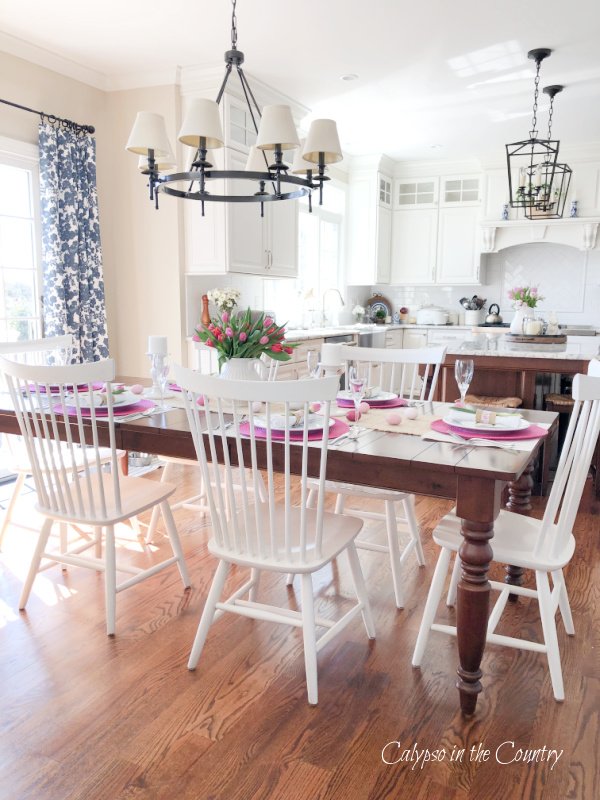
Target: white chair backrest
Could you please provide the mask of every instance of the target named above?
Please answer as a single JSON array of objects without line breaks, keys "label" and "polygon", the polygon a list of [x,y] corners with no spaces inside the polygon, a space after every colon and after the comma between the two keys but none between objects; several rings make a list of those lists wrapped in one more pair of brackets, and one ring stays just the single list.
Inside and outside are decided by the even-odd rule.
[{"label": "white chair backrest", "polygon": [[418,348],[414,349],[374,348],[347,346],[342,345],[341,356],[346,373],[344,385],[348,386],[348,368],[351,361],[368,364],[367,382],[371,385],[378,385],[385,391],[394,391],[406,399],[426,401],[431,400],[435,391],[441,366],[444,360],[446,352],[446,347]]},{"label": "white chair backrest", "polygon": [[277,374],[279,365],[279,361],[262,354],[259,361],[259,368],[261,371],[261,376],[264,381],[273,381],[277,379]]},{"label": "white chair backrest", "polygon": [[[294,559],[296,563],[305,563],[309,556],[321,552],[324,505],[324,488],[327,460],[327,436],[318,442],[309,442],[310,403],[321,402],[324,430],[329,430],[331,401],[336,397],[339,386],[338,378],[291,381],[237,381],[202,375],[175,364],[175,379],[182,388],[189,423],[208,498],[215,538],[219,546],[237,554],[280,561]],[[318,498],[315,511],[307,509],[308,477],[318,478]],[[292,473],[300,476],[299,513],[292,513]],[[276,502],[276,477],[279,472],[283,477],[283,501]],[[225,468],[221,476],[218,460],[219,453]],[[259,426],[264,433],[263,441],[257,433]],[[261,472],[266,473],[266,493]],[[257,403],[264,403],[260,411],[256,410]],[[239,476],[233,473],[238,466]]]},{"label": "white chair backrest", "polygon": [[[113,477],[113,492],[110,506],[120,512],[121,506],[115,439],[112,388],[111,383],[115,374],[114,361],[110,360],[66,366],[39,366],[19,363],[0,357],[0,369],[6,380],[31,466],[40,509],[55,514],[97,520],[105,519],[107,510],[107,499],[101,474],[100,439],[99,428],[108,426],[109,443],[112,451],[111,466]],[[88,389],[95,382],[106,383],[106,416],[98,417]],[[73,417],[63,413],[64,407],[73,407]]]},{"label": "white chair backrest", "polygon": [[590,370],[593,375],[575,375],[572,386],[572,396],[575,401],[553,484],[536,544],[535,554],[539,556],[546,552],[553,556],[557,555],[564,547],[572,531],[600,430],[600,370],[593,366]]},{"label": "white chair backrest", "polygon": [[48,364],[50,359],[60,360],[65,359],[66,363],[70,363],[70,356],[76,345],[72,334],[12,342],[0,342],[0,356],[10,356],[12,360],[23,363],[36,364]]}]

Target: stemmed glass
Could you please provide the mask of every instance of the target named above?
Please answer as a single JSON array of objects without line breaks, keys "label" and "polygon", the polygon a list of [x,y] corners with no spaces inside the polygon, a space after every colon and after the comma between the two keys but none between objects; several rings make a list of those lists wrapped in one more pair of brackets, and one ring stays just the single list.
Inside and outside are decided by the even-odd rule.
[{"label": "stemmed glass", "polygon": [[474,362],[470,359],[465,360],[457,360],[455,363],[455,377],[460,393],[460,401],[461,405],[465,406],[465,397],[473,377],[474,369]]},{"label": "stemmed glass", "polygon": [[355,417],[353,426],[353,430],[358,434],[358,428],[357,424],[360,414],[359,408],[364,396],[366,388],[366,376],[364,367],[366,365],[356,364],[350,366],[348,370],[348,376],[349,388],[354,402],[355,412]]},{"label": "stemmed glass", "polygon": [[319,355],[318,351],[314,350],[309,350],[307,353],[306,359],[309,377],[314,378],[318,378],[320,374],[321,365],[319,361]]},{"label": "stemmed glass", "polygon": [[158,379],[160,387],[160,404],[162,408],[165,408],[164,397],[166,392],[169,372],[170,366],[166,355],[158,372]]}]

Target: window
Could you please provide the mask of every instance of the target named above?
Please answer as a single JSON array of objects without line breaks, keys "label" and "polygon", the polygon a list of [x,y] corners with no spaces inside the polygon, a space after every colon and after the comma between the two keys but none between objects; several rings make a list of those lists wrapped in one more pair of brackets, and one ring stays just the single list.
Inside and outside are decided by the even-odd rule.
[{"label": "window", "polygon": [[[340,272],[343,222],[345,206],[345,191],[331,182],[326,183],[324,189],[323,206],[318,206],[318,192],[313,193],[313,211],[309,214],[307,198],[302,198],[299,202],[298,240],[298,278],[294,280],[265,280],[265,308],[275,311],[278,322],[289,322],[291,327],[299,326],[306,327],[322,322],[323,294],[328,288],[337,287],[343,282]],[[337,311],[335,298],[331,295],[328,300],[333,305],[325,311]]]},{"label": "window", "polygon": [[0,341],[14,341],[39,337],[41,333],[39,300],[40,286],[39,186],[37,150],[34,146],[11,140],[0,138]]},{"label": "window", "polygon": [[479,179],[460,178],[458,179],[449,179],[444,181],[444,201],[448,203],[457,202],[477,202],[479,198]]},{"label": "window", "polygon": [[435,191],[436,185],[434,180],[421,180],[423,181],[403,182],[398,184],[398,192],[397,196],[399,205],[411,205],[432,204],[436,202]]}]

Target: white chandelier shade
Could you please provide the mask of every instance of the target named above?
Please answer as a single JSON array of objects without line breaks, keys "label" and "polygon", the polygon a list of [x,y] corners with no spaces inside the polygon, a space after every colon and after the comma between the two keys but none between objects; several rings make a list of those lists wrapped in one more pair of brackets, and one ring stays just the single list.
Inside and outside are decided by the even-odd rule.
[{"label": "white chandelier shade", "polygon": [[319,119],[312,122],[306,139],[302,156],[304,160],[315,164],[319,164],[322,156],[323,164],[328,164],[335,163],[342,160],[343,156],[335,121],[330,119]]},{"label": "white chandelier shade", "polygon": [[[155,157],[155,169],[159,172],[167,172],[176,169],[177,165],[175,157],[172,153],[169,153],[164,156]],[[142,172],[149,170],[148,157],[141,155],[138,160],[138,169]]]},{"label": "white chandelier shade", "polygon": [[245,168],[245,171],[254,172],[260,172],[265,173],[268,169],[269,165],[274,161],[274,153],[269,150],[262,150],[253,145],[250,148]]},{"label": "white chandelier shade", "polygon": [[292,174],[302,175],[306,175],[309,170],[312,172],[316,169],[316,165],[314,163],[307,161],[303,158],[302,153],[305,148],[306,139],[302,138],[300,141],[300,147],[295,152],[291,170]]},{"label": "white chandelier shade", "polygon": [[215,101],[204,98],[197,98],[192,101],[184,118],[178,137],[179,141],[187,145],[199,150],[201,137],[206,140],[204,147],[216,149],[223,146],[224,140],[218,105]]},{"label": "white chandelier shade", "polygon": [[139,111],[137,115],[126,146],[127,151],[147,157],[152,149],[155,157],[163,157],[173,152],[167,136],[165,121],[161,115],[153,112]]},{"label": "white chandelier shade", "polygon": [[292,115],[290,107],[286,105],[268,105],[264,107],[257,135],[256,147],[263,150],[290,150],[298,147],[300,143]]}]

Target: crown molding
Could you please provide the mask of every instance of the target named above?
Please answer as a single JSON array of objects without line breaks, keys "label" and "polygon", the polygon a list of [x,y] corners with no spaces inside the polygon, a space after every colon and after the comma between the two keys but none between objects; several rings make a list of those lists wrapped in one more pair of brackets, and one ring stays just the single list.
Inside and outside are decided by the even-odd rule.
[{"label": "crown molding", "polygon": [[106,77],[107,84],[106,91],[122,91],[146,88],[157,86],[178,86],[180,78],[180,67],[172,67],[174,68],[139,71]]},{"label": "crown molding", "polygon": [[108,85],[108,79],[105,74],[23,40],[0,31],[0,51],[27,61],[103,91],[107,91]]}]

